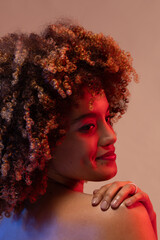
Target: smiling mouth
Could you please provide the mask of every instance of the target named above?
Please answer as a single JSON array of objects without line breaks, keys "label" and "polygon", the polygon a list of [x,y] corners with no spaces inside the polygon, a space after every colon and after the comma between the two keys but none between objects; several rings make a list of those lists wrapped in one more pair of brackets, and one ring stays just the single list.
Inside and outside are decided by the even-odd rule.
[{"label": "smiling mouth", "polygon": [[111,161],[115,161],[116,159],[116,154],[112,152],[113,153],[109,153],[96,158],[95,160],[97,161],[102,160],[108,161],[106,160]]}]

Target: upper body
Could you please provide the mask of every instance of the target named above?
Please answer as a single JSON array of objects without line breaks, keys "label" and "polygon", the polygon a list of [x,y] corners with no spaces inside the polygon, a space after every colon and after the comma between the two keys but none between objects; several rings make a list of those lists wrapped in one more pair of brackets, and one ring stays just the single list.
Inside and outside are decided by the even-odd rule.
[{"label": "upper body", "polygon": [[106,239],[110,240],[119,239],[155,239],[153,230],[147,212],[141,204],[129,209],[123,205],[117,210],[110,209],[106,212],[102,212],[98,207],[92,207],[90,203],[91,196],[83,193],[84,180],[89,181],[103,181],[114,177],[117,171],[115,148],[116,136],[112,124],[126,112],[129,93],[127,86],[133,77],[136,81],[136,74],[129,54],[120,49],[113,39],[100,34],[95,34],[75,25],[65,23],[49,26],[42,35],[31,34],[30,36],[12,34],[0,40],[0,68],[1,92],[0,96],[2,129],[0,139],[1,168],[0,183],[1,192],[0,199],[0,215],[15,211],[18,217],[13,216],[8,219],[3,219],[0,225],[0,239],[8,240],[14,236],[16,240],[25,239],[45,239],[50,240],[77,239]]},{"label": "upper body", "polygon": [[116,210],[109,208],[108,212],[101,211],[99,207],[92,207],[90,203],[91,195],[71,191],[65,187],[58,187],[56,194],[50,193],[50,194],[55,196],[52,199],[49,195],[49,199],[43,199],[41,203],[37,204],[31,216],[27,210],[24,211],[19,218],[14,217],[10,218],[5,218],[0,225],[0,240],[7,240],[11,239],[16,240],[39,240],[43,239],[50,240],[68,240],[66,239],[75,240],[87,239],[100,240],[141,240],[147,240],[156,239],[146,210],[142,204],[138,204],[130,209],[126,208],[123,204]]}]

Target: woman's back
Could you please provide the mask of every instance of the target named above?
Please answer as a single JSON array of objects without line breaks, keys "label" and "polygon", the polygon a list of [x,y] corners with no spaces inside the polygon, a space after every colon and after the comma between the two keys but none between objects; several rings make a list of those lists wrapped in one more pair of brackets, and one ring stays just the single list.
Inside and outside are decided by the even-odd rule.
[{"label": "woman's back", "polygon": [[[143,205],[139,204],[131,209],[127,209],[123,204],[116,210],[110,209],[106,212],[101,211],[100,207],[91,207],[91,201],[92,195],[85,194],[64,189],[61,189],[56,197],[52,198],[52,202],[47,202],[47,196],[34,207],[28,211],[24,211],[19,219],[14,219],[14,217],[3,220],[0,226],[0,240],[22,240],[39,240],[43,239],[48,240],[73,240],[86,239],[99,240],[104,239],[109,240],[142,239],[156,239],[154,235],[148,215]],[[49,197],[51,200],[51,194]]]}]

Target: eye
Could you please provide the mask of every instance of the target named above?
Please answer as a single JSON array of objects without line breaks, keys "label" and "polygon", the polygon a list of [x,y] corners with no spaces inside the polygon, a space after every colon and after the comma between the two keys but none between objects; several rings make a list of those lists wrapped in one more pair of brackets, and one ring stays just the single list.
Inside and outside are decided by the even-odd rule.
[{"label": "eye", "polygon": [[89,132],[95,129],[96,126],[93,124],[87,124],[83,126],[79,129],[79,131],[84,133]]},{"label": "eye", "polygon": [[111,118],[111,115],[107,115],[106,118],[105,118],[107,123],[112,127],[113,127],[113,122],[111,120],[112,116]]},{"label": "eye", "polygon": [[110,115],[107,115],[105,118],[107,123],[111,123],[111,120],[110,122],[111,118]]}]

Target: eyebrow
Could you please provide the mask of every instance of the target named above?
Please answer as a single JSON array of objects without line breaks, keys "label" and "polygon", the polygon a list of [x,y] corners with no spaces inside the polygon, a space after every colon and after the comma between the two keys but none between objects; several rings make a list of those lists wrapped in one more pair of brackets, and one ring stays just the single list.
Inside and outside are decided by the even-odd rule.
[{"label": "eyebrow", "polygon": [[[97,113],[93,112],[89,113],[87,113],[80,116],[79,117],[72,120],[71,124],[74,124],[81,120],[86,118],[89,117],[96,117],[97,115]],[[107,113],[109,110],[109,105],[106,111]]]}]

